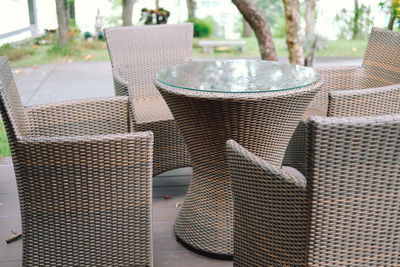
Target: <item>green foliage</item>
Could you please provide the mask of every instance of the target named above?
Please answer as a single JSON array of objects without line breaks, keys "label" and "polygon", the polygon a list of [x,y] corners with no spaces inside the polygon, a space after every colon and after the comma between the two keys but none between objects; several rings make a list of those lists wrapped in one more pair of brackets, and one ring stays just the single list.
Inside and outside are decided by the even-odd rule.
[{"label": "green foliage", "polygon": [[80,54],[79,46],[77,46],[77,41],[75,40],[70,40],[68,43],[62,46],[60,46],[57,44],[56,43],[52,45],[48,51],[49,54],[55,56],[55,55],[64,56],[76,56]]},{"label": "green foliage", "polygon": [[373,19],[370,16],[371,10],[370,6],[367,6],[361,3],[361,6],[356,5],[353,13],[343,8],[335,17],[335,20],[340,30],[340,38],[349,39],[349,38],[353,39],[366,38],[368,35],[371,27],[373,23]]},{"label": "green foliage", "polygon": [[0,119],[0,158],[5,157],[9,157],[11,156],[8,142],[4,126],[2,121]]},{"label": "green foliage", "polygon": [[379,5],[381,8],[381,9],[386,11],[386,13],[390,14],[391,18],[392,25],[391,26],[389,22],[388,28],[394,27],[393,26],[396,20],[398,24],[398,28],[400,29],[400,0],[393,0],[391,1],[383,1],[379,3]]},{"label": "green foliage", "polygon": [[[283,1],[271,0],[255,0],[255,2],[258,7],[264,14],[267,18],[270,25],[272,36],[278,38],[285,37],[286,33],[286,30],[284,14],[284,8]],[[244,30],[241,27],[240,31]],[[242,24],[239,26],[242,27]]]},{"label": "green foliage", "polygon": [[78,38],[80,37],[81,33],[78,27],[73,27],[69,29],[69,34],[70,38],[68,42],[65,44],[61,46],[59,46],[55,38],[55,35],[51,35],[50,39],[50,43],[52,43],[52,45],[48,51],[49,54],[52,55],[71,56],[80,54],[79,45],[78,46],[79,41]]},{"label": "green foliage", "polygon": [[26,57],[28,57],[33,54],[35,50],[33,46],[26,46],[16,47],[10,44],[11,43],[7,43],[1,46],[0,47],[0,56],[7,56],[10,62],[11,61],[16,61]]},{"label": "green foliage", "polygon": [[283,1],[271,0],[255,0],[255,2],[259,8],[264,13],[268,20],[270,24],[271,29],[275,28],[277,25],[284,23],[284,8]]},{"label": "green foliage", "polygon": [[283,17],[279,20],[277,20],[273,27],[271,29],[271,33],[273,37],[282,38],[286,36],[286,23],[284,18]]},{"label": "green foliage", "polygon": [[194,25],[194,37],[210,37],[214,31],[214,27],[215,23],[212,17],[210,16],[207,17],[203,19],[194,19],[188,20],[188,22],[192,22]]},{"label": "green foliage", "polygon": [[77,27],[76,20],[75,18],[70,18],[70,27]]}]

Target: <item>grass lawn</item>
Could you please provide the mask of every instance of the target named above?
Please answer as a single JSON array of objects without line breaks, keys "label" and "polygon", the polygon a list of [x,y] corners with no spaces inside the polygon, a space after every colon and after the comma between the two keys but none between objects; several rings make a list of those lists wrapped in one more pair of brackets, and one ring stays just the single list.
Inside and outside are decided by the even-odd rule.
[{"label": "grass lawn", "polygon": [[[106,42],[102,41],[84,42],[86,41],[77,41],[76,46],[77,54],[64,56],[58,54],[50,53],[52,45],[42,45],[34,48],[32,54],[11,62],[12,67],[24,67],[51,63],[79,61],[109,61],[108,50],[107,52]],[[366,40],[337,40],[333,41],[325,41],[323,50],[317,51],[316,56],[319,57],[362,57],[364,53],[367,42]],[[245,53],[237,52],[233,49],[227,48],[220,49],[211,54],[204,54],[201,48],[197,45],[199,38],[194,38],[193,57],[196,58],[256,58],[260,57],[258,45],[256,37],[244,38],[246,42],[246,49]],[[288,55],[286,43],[284,38],[274,38],[275,49],[278,57],[287,57]],[[3,55],[0,50],[0,56]]]},{"label": "grass lawn", "polygon": [[[50,45],[33,46],[33,50],[32,54],[26,56],[11,62],[12,67],[24,67],[59,62],[86,61],[109,61],[108,53],[105,41],[95,41],[91,42],[79,41],[76,44],[77,53],[75,55],[65,56],[49,52],[52,46]],[[363,57],[367,41],[365,40],[338,40],[334,41],[324,41],[325,49],[317,51],[316,56],[319,57]],[[233,49],[226,48],[217,50],[212,54],[206,54],[202,53],[202,49],[197,44],[200,39],[194,38],[193,57],[196,58],[256,58],[260,57],[257,40],[254,38],[243,38],[246,42],[246,49],[245,53],[237,52]],[[0,157],[5,157],[10,156],[7,139],[5,133],[3,124],[0,119]],[[278,57],[287,57],[288,55],[285,38],[274,38],[275,49]],[[5,55],[0,52],[0,56]]]},{"label": "grass lawn", "polygon": [[[332,41],[326,41],[323,43],[324,49],[317,51],[316,56],[319,57],[363,57],[367,43],[367,40],[336,40]],[[194,58],[233,58],[237,57],[246,58],[251,58],[260,57],[258,45],[256,38],[243,38],[246,42],[246,52],[244,53],[237,52],[233,49],[221,49],[212,54],[205,54],[202,52],[202,48],[198,47],[197,44],[199,40],[195,38],[194,42],[193,55]],[[286,42],[284,38],[274,38],[274,42],[276,53],[278,57],[288,57],[288,54]]]},{"label": "grass lawn", "polygon": [[41,45],[34,49],[34,53],[32,55],[24,57],[16,61],[10,61],[12,67],[26,67],[36,65],[40,65],[44,64],[65,62],[80,61],[109,61],[106,43],[103,41],[94,41],[90,43],[88,42],[80,42],[76,45],[79,47],[78,53],[74,55],[63,56],[58,54],[50,53],[51,45]]},{"label": "grass lawn", "polygon": [[10,152],[6,135],[3,123],[0,119],[0,158],[3,157],[8,157],[10,156]]}]

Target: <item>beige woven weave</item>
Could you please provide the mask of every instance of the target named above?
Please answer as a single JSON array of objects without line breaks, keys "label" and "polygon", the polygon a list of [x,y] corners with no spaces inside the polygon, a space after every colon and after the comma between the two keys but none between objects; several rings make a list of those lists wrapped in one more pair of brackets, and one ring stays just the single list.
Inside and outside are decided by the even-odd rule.
[{"label": "beige woven weave", "polygon": [[233,209],[231,187],[225,145],[226,140],[234,138],[258,155],[268,159],[276,164],[281,164],[287,145],[304,111],[317,92],[321,85],[320,80],[305,87],[289,90],[259,93],[216,93],[182,89],[166,85],[156,80],[156,85],[168,104],[186,141],[192,161],[193,171],[193,177],[186,197],[175,223],[175,232],[179,240],[190,248],[213,256],[227,258],[232,257],[233,249],[232,229]]},{"label": "beige woven weave", "polygon": [[[330,111],[328,111],[328,93],[338,91],[348,91],[357,90],[353,93],[357,94],[359,89],[366,89],[379,88],[389,86],[389,90],[395,87],[400,87],[400,33],[374,27],[371,32],[364,58],[362,66],[346,67],[324,67],[316,69],[324,79],[324,84],[320,92],[311,104],[306,116],[315,115],[341,116],[356,115],[352,113],[357,109],[363,110],[363,105],[356,105],[353,110],[338,111],[343,107],[333,107],[341,104],[341,100],[336,102],[334,96],[330,97],[331,102],[329,106]],[[360,104],[364,101],[368,101],[370,99],[365,99],[358,104]],[[319,112],[314,112],[319,109]]]},{"label": "beige woven weave", "polygon": [[283,165],[294,167],[303,173],[305,172],[306,141],[307,118],[312,115],[331,116],[339,117],[342,116],[355,116],[400,113],[400,33],[373,27],[368,43],[363,63],[361,67],[326,67],[317,69],[325,83],[307,110],[304,116],[290,142],[284,158]]},{"label": "beige woven weave", "polygon": [[234,266],[317,266],[400,266],[400,208],[399,204],[400,190],[400,114],[371,117],[312,117],[309,124],[309,154],[307,178],[294,176],[284,171],[278,166],[255,155],[232,140],[227,142],[229,167],[231,175],[234,204]]},{"label": "beige woven weave", "polygon": [[22,106],[8,62],[5,57],[0,57],[0,109],[10,146],[17,182],[21,212],[23,239],[23,266],[152,266],[151,204],[152,154],[153,137],[151,132],[128,133],[129,97],[118,97],[93,99],[30,107]]},{"label": "beige woven weave", "polygon": [[172,169],[190,166],[190,161],[186,146],[180,134],[170,110],[154,85],[154,81],[156,74],[160,69],[177,64],[191,61],[192,52],[193,26],[190,22],[185,24],[120,27],[104,28],[113,71],[115,90],[116,95],[130,95],[132,110],[132,127],[134,131],[144,131],[151,130],[154,134],[154,147],[153,176]]}]

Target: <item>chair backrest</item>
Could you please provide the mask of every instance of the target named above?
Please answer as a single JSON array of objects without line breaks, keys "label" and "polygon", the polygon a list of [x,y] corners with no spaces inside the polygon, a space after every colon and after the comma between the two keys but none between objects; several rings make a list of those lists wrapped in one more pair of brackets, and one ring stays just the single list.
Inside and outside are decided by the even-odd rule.
[{"label": "chair backrest", "polygon": [[105,28],[105,34],[112,67],[118,67],[122,78],[129,83],[134,95],[138,97],[145,96],[160,95],[154,85],[154,81],[156,74],[160,69],[173,65],[187,62],[191,60],[192,56],[193,24],[189,23],[162,25],[132,26]]},{"label": "chair backrest", "polygon": [[389,85],[395,83],[400,83],[400,32],[395,32],[374,27],[371,32],[365,54],[362,66],[363,66],[365,72],[378,83],[378,86]]},{"label": "chair backrest", "polygon": [[311,117],[309,125],[309,139],[307,176],[308,180],[307,186],[312,205],[309,238],[309,252],[308,261],[310,266],[400,266],[400,207],[399,203],[400,189],[400,113],[395,115],[352,117]]},{"label": "chair backrest", "polygon": [[13,147],[13,143],[14,139],[18,136],[25,136],[29,128],[26,118],[23,106],[18,92],[16,86],[10,66],[6,57],[2,56],[0,59],[0,107],[1,113],[11,147]]}]

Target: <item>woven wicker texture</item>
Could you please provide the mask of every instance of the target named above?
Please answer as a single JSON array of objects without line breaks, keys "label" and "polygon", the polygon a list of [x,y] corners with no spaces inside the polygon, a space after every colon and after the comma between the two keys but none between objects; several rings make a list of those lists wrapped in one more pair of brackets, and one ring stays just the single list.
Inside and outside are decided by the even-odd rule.
[{"label": "woven wicker texture", "polygon": [[23,266],[152,266],[151,205],[152,149],[153,137],[151,132],[128,133],[129,97],[119,97],[85,100],[23,108],[6,57],[0,57],[0,109],[9,140],[17,182],[21,211],[23,238]]},{"label": "woven wicker texture", "polygon": [[346,117],[340,118],[312,117],[309,126],[309,154],[307,184],[304,178],[296,178],[282,170],[277,166],[259,158],[233,141],[227,143],[234,201],[234,266],[400,266],[400,208],[399,204],[400,188],[399,174],[400,170],[400,115],[387,115],[374,117]]},{"label": "woven wicker texture", "polygon": [[175,232],[178,238],[193,248],[218,256],[232,256],[233,250],[232,230],[233,212],[231,186],[225,148],[226,140],[234,138],[258,155],[268,159],[276,164],[281,163],[287,145],[301,117],[320,86],[322,82],[318,82],[306,87],[286,91],[263,93],[213,93],[187,90],[167,86],[156,81],[157,86],[171,110],[188,147],[192,161],[193,171],[193,178],[181,210],[175,223]]},{"label": "woven wicker texture", "polygon": [[294,167],[300,171],[304,170],[305,166],[305,152],[306,140],[307,118],[312,115],[325,116],[355,116],[400,113],[400,33],[377,28],[373,28],[371,32],[364,59],[363,65],[359,67],[326,67],[317,69],[324,81],[323,86],[308,108],[293,137],[288,147],[283,164]]},{"label": "woven wicker texture", "polygon": [[227,145],[229,166],[231,177],[234,202],[234,266],[305,266],[307,255],[308,220],[309,205],[305,179],[300,179],[286,173],[277,166],[261,159],[232,140],[228,140]]},{"label": "woven wicker texture", "polygon": [[[356,67],[325,67],[317,69],[324,80],[324,84],[320,92],[311,104],[307,115],[320,115],[322,111],[327,111],[328,101],[328,92],[333,92],[337,90],[349,90],[370,89],[388,86],[399,87],[400,79],[400,33],[374,27],[371,32],[365,54],[362,66]],[[333,106],[340,105],[342,101],[337,101],[332,97],[329,107],[328,116],[346,116],[357,115],[352,113],[356,107],[352,111],[348,113],[344,111],[337,115],[340,109]],[[360,102],[360,110],[364,109]],[[319,113],[314,113],[317,108]]]},{"label": "woven wicker texture", "polygon": [[190,161],[186,146],[180,134],[170,110],[154,85],[154,81],[156,74],[160,69],[177,64],[191,61],[192,53],[193,25],[189,23],[171,25],[139,26],[105,28],[105,33],[113,71],[115,91],[116,95],[130,95],[132,110],[132,127],[134,131],[154,131],[154,147],[153,174],[156,175],[172,169],[190,166]]}]

